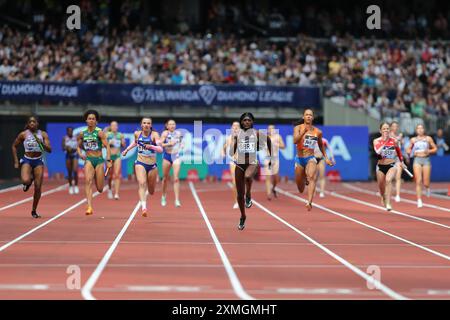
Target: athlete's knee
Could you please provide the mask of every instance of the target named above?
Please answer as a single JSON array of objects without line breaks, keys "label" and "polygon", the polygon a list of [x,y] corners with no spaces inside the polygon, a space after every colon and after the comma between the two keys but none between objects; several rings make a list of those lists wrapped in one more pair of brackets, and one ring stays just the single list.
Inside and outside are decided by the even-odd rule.
[{"label": "athlete's knee", "polygon": [[28,179],[22,179],[22,183],[25,185],[30,185],[32,182],[31,178],[26,178]]},{"label": "athlete's knee", "polygon": [[139,182],[138,185],[139,188],[144,189],[147,187],[146,182]]},{"label": "athlete's knee", "polygon": [[180,182],[179,178],[174,178],[174,183],[179,183]]}]

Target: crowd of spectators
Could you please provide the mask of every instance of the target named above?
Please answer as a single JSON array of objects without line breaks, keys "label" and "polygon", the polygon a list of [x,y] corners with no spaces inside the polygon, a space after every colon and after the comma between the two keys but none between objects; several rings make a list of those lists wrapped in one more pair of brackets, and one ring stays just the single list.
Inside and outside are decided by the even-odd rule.
[{"label": "crowd of spectators", "polygon": [[[355,12],[346,16],[336,11],[333,15],[308,4],[298,12],[294,10],[288,14],[282,10],[272,10],[269,16],[249,2],[243,4],[231,2],[225,6],[222,1],[212,1],[208,13],[212,31],[171,34],[147,27],[142,29],[138,28],[140,2],[136,0],[123,1],[120,8],[120,21],[114,25],[110,25],[108,0],[95,1],[83,0],[81,4],[83,15],[82,30],[75,32],[68,31],[63,21],[59,24],[37,23],[31,32],[4,25],[0,27],[0,80],[26,80],[84,82],[114,82],[156,84],[209,84],[276,85],[322,85],[324,96],[345,98],[351,107],[360,109],[378,118],[397,117],[403,112],[408,112],[415,116],[425,118],[447,117],[450,98],[450,47],[447,42],[422,40],[407,41],[358,38],[348,35],[336,36],[344,26],[351,27],[351,21],[358,20]],[[248,37],[222,29],[228,25],[239,25],[242,20],[264,27],[268,19],[279,22],[285,20],[294,30],[315,36],[326,36],[326,38],[309,37],[302,33],[283,42],[272,41],[269,37],[258,36]],[[406,19],[398,30],[416,36],[431,30],[448,32],[447,19],[443,13],[438,13],[433,20],[424,14]],[[60,9],[55,1],[55,7],[48,11],[57,16]],[[390,26],[389,14],[385,14],[383,25]],[[315,26],[324,30],[309,30],[307,26]]]}]

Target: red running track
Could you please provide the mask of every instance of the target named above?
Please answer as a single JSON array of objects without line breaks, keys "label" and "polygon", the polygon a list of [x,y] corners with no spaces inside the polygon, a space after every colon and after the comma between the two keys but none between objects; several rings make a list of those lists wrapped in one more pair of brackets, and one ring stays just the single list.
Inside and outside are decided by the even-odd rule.
[{"label": "red running track", "polygon": [[[0,211],[0,299],[236,299],[243,298],[266,299],[450,299],[450,213],[438,208],[426,207],[419,209],[409,202],[392,203],[397,214],[380,209],[375,185],[371,183],[329,184],[329,191],[323,199],[317,198],[312,212],[307,212],[294,184],[288,183],[281,184],[278,199],[266,200],[263,183],[254,182],[253,193],[254,205],[249,211],[245,231],[237,231],[239,212],[232,209],[233,203],[230,188],[224,183],[182,183],[182,208],[174,208],[171,190],[166,208],[160,206],[160,189],[148,201],[150,216],[144,219],[136,209],[137,192],[135,183],[127,182],[123,184],[120,201],[110,200],[102,193],[94,199],[94,216],[84,216],[83,188],[79,195],[68,195],[67,190],[59,190],[42,197],[39,211],[44,217],[34,221],[29,215],[31,200]],[[26,195],[19,189],[0,194],[0,208],[31,196],[32,189]],[[70,265],[80,269],[80,288],[70,289],[66,282],[74,277],[67,272]],[[450,199],[424,198],[424,203],[449,209]],[[382,284],[376,289],[371,281],[374,270]],[[50,182],[44,185],[45,191],[60,186]],[[405,194],[403,198],[413,200],[415,196]]]}]

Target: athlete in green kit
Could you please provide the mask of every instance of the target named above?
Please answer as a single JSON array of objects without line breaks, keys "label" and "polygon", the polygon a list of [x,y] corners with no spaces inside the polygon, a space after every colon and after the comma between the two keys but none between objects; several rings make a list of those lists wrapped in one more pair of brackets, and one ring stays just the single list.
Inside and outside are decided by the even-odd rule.
[{"label": "athlete in green kit", "polygon": [[121,178],[121,148],[125,148],[126,146],[124,135],[118,131],[119,127],[117,121],[111,121],[110,126],[105,129],[107,140],[111,150],[112,170],[109,171],[108,180],[108,184],[109,188],[108,193],[108,198],[111,199],[113,198],[112,182],[114,181],[114,199],[119,201],[119,193]]},{"label": "athlete in green kit", "polygon": [[[92,200],[92,185],[95,179],[97,191],[101,193],[104,187],[104,163],[105,161],[102,155],[102,148],[107,148],[107,168],[111,168],[112,164],[110,147],[105,134],[97,125],[99,118],[98,112],[94,110],[87,110],[84,115],[84,119],[88,127],[78,135],[78,154],[85,162],[84,170],[85,176],[85,185],[87,204],[86,215],[93,215]],[[81,148],[86,152],[82,154]]]}]

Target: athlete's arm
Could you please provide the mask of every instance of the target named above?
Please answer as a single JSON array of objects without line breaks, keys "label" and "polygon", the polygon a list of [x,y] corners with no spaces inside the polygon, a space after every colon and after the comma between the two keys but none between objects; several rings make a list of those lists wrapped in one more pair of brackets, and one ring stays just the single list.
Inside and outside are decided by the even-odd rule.
[{"label": "athlete's arm", "polygon": [[294,144],[298,144],[306,133],[307,132],[306,128],[305,130],[300,130],[302,129],[302,125],[297,125],[294,129],[294,138],[293,140]]},{"label": "athlete's arm", "polygon": [[43,143],[44,150],[49,153],[53,152],[52,151],[52,150],[48,134],[44,131],[42,131]]},{"label": "athlete's arm", "polygon": [[154,135],[154,140],[157,145],[156,146],[152,145],[146,145],[146,149],[151,150],[152,150],[158,153],[162,153],[163,152],[163,148],[161,144],[160,138],[158,132],[152,132],[152,135]]},{"label": "athlete's arm", "polygon": [[140,133],[140,131],[135,131],[134,134],[134,138],[135,138],[133,142],[122,152],[122,156],[126,156],[126,155],[130,150],[134,148],[138,145],[137,140]]},{"label": "athlete's arm", "polygon": [[326,152],[327,150],[330,155],[332,161],[335,162],[334,154],[333,153],[332,149],[329,145],[329,144],[328,142],[325,146]]},{"label": "athlete's arm", "polygon": [[330,166],[333,166],[334,164],[328,157],[326,152],[325,149],[322,139],[322,133],[323,132],[319,131],[318,138],[318,142],[319,148],[323,155],[326,163]]},{"label": "athlete's arm", "polygon": [[65,145],[65,140],[66,136],[64,136],[62,140],[62,150],[65,151],[69,152],[69,148]]},{"label": "athlete's arm", "polygon": [[124,148],[126,147],[125,137],[122,133],[121,138],[121,147]]},{"label": "athlete's arm", "polygon": [[405,151],[407,151],[405,152],[409,155],[411,152],[415,142],[415,138],[411,138],[410,141],[409,145],[408,146]]},{"label": "athlete's arm", "polygon": [[86,160],[86,156],[82,153],[81,148],[83,141],[83,132],[81,132],[77,137],[78,146],[77,147],[77,151],[81,159]]},{"label": "athlete's arm", "polygon": [[233,157],[236,152],[237,148],[237,136],[233,136],[235,137],[232,137],[232,140],[231,145],[229,149],[229,153],[230,157]]},{"label": "athlete's arm", "polygon": [[17,154],[17,148],[24,140],[24,134],[22,131],[16,138],[13,143],[12,146],[12,153],[14,162],[14,166],[16,169],[19,168],[19,162]]},{"label": "athlete's arm", "polygon": [[168,134],[168,130],[164,130],[161,136],[161,144],[163,148],[164,146],[164,148],[168,146],[171,146],[172,144],[168,142],[166,143],[163,142],[166,140]]},{"label": "athlete's arm", "polygon": [[282,136],[278,134],[278,143],[279,149],[285,149],[286,147],[284,142]]},{"label": "athlete's arm", "polygon": [[432,137],[428,136],[427,135],[427,139],[429,143],[430,147],[428,151],[429,154],[436,154],[438,149]]},{"label": "athlete's arm", "polygon": [[[373,140],[373,146],[376,153],[376,154],[380,155],[382,150],[385,145],[385,142],[380,143],[379,146],[378,145],[379,139],[381,138],[378,138]],[[378,148],[376,147],[378,146]]]},{"label": "athlete's arm", "polygon": [[102,144],[106,147],[107,151],[107,155],[106,157],[107,163],[107,167],[109,167],[112,165],[111,162],[111,152],[110,145],[109,145],[107,140],[106,135],[103,131],[99,131],[99,133],[98,135],[101,140]]}]

